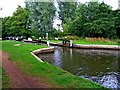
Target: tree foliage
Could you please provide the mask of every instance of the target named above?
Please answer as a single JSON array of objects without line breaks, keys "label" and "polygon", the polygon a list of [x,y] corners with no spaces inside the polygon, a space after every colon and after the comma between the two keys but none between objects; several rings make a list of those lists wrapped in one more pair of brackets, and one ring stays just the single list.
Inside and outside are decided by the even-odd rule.
[{"label": "tree foliage", "polygon": [[52,33],[53,29],[53,25],[51,24],[53,24],[53,20],[55,13],[55,8],[53,2],[28,2],[30,1],[26,2],[26,7],[28,8],[29,12],[29,20],[31,20],[31,30],[34,31],[34,35],[37,37],[42,36],[40,37],[45,37],[46,33],[50,33],[48,34]]},{"label": "tree foliage", "polygon": [[113,14],[115,17],[115,27],[117,34],[118,38],[120,38],[120,10],[115,10],[113,13]]},{"label": "tree foliage", "polygon": [[2,35],[3,37],[10,36],[22,36],[29,37],[31,35],[31,31],[26,28],[26,23],[27,25],[26,20],[28,17],[28,10],[27,12],[26,8],[22,8],[21,6],[18,6],[17,10],[13,13],[13,16],[5,17],[2,22]]},{"label": "tree foliage", "polygon": [[59,8],[60,9],[59,14],[60,18],[63,22],[63,24],[69,22],[67,21],[71,21],[75,19],[75,15],[76,13],[75,12],[77,7],[77,3],[73,1],[75,1],[76,0],[71,0],[71,2],[58,2]]},{"label": "tree foliage", "polygon": [[[65,8],[65,7],[64,3],[61,8],[63,9],[60,9],[64,11],[62,15],[62,13],[60,10],[63,19],[62,19],[64,23],[63,22],[63,27],[65,32],[69,33],[82,37],[99,37],[112,38],[110,39],[116,38],[120,38],[120,34],[117,33],[120,33],[120,29],[119,22],[120,24],[120,20],[119,16],[120,18],[118,11],[113,11],[111,7],[103,2],[102,3],[96,2],[90,2],[88,3],[83,4],[81,2],[76,8],[75,10],[74,7],[71,9],[74,9],[74,14],[70,16],[69,15],[69,9],[71,8]],[[69,20],[70,17],[71,19],[73,15],[74,18],[74,19]]]},{"label": "tree foliage", "polygon": [[10,36],[26,36],[24,37],[34,36],[38,38],[39,37],[45,37],[47,32],[48,34],[49,32],[49,37],[50,35],[57,36],[62,36],[63,33],[65,34],[63,35],[69,34],[69,35],[73,34],[78,36],[81,37],[103,37],[112,39],[116,38],[120,38],[120,12],[119,10],[115,10],[113,11],[111,7],[103,2],[101,3],[97,2],[93,2],[85,3],[85,4],[74,2],[77,0],[71,0],[71,2],[61,2],[58,0],[57,0],[59,7],[60,10],[58,12],[60,17],[58,17],[62,20],[62,24],[64,31],[65,32],[61,33],[60,31],[55,31],[53,28],[53,21],[55,14],[55,6],[53,1],[51,2],[31,2],[28,0],[26,0],[26,7],[24,8],[18,6],[17,10],[13,13],[13,16],[7,17],[6,16],[3,20],[2,18],[2,35],[3,37]]}]

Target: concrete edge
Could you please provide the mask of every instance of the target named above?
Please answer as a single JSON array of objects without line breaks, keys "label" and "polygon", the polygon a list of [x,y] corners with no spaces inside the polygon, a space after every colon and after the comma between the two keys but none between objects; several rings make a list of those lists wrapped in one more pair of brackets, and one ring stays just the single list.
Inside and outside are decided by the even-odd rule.
[{"label": "concrete edge", "polygon": [[64,45],[63,45],[59,43],[49,43],[52,45],[62,46],[65,47],[69,47],[83,49],[100,49],[113,50],[120,50],[120,46],[116,45],[108,45],[94,44],[73,44],[72,46],[66,45],[68,44]]},{"label": "concrete edge", "polygon": [[43,62],[43,60],[37,57],[36,54],[40,53],[44,53],[45,51],[45,53],[52,52],[54,51],[54,47],[50,47],[48,48],[44,48],[35,50],[30,53],[38,60],[38,61]]},{"label": "concrete edge", "polygon": [[101,49],[109,49],[120,50],[120,46],[114,45],[93,45],[95,44],[91,45],[86,45],[78,44],[74,44],[74,47],[84,48],[88,48]]},{"label": "concrete edge", "polygon": [[38,61],[43,62],[40,58],[38,58],[32,51],[31,53]]}]

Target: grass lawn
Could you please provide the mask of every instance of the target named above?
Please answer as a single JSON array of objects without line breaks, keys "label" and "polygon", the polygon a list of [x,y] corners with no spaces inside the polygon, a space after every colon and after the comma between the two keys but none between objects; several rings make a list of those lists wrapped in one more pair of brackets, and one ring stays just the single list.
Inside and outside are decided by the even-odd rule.
[{"label": "grass lawn", "polygon": [[[94,44],[98,45],[96,44],[101,45],[119,45],[120,47],[120,43],[119,43],[116,41],[112,42],[114,41],[105,41],[107,42],[103,41],[86,41],[85,39],[81,39],[79,40],[73,40],[73,44]],[[62,41],[60,40],[50,40],[50,42],[57,43],[62,43]],[[42,41],[46,41],[48,40],[44,40]]]},{"label": "grass lawn", "polygon": [[110,42],[98,41],[87,41],[83,39],[84,40],[80,39],[82,40],[75,40],[74,39],[73,44],[93,44],[106,45],[120,45],[120,44],[118,44],[117,40],[116,42],[108,41]]},{"label": "grass lawn", "polygon": [[62,43],[62,41],[60,40],[50,40],[50,42],[57,43]]},{"label": "grass lawn", "polygon": [[[66,71],[49,64],[50,63],[44,62],[42,63],[37,60],[36,59],[35,57],[30,54],[31,51],[42,48],[46,48],[48,46],[44,46],[32,44],[23,43],[14,41],[0,41],[0,45],[2,45],[2,50],[8,53],[9,53],[10,57],[10,60],[13,61],[17,62],[20,69],[28,75],[33,76],[39,77],[39,76],[46,79],[48,81],[55,87],[58,86],[56,87],[71,88],[105,88],[100,85],[95,83],[88,80],[86,80],[77,76],[74,75]],[[16,44],[20,44],[20,46],[13,46]]]},{"label": "grass lawn", "polygon": [[[60,40],[49,40],[50,42],[57,43],[62,43],[62,41]],[[46,41],[47,43],[47,40],[43,40],[41,41]]]}]

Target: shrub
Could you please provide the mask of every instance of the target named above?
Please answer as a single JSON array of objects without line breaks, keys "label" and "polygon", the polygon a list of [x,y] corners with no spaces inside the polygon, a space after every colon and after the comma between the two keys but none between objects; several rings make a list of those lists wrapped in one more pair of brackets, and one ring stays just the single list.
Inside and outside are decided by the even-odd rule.
[{"label": "shrub", "polygon": [[30,37],[33,39],[31,40],[36,40],[35,36]]},{"label": "shrub", "polygon": [[67,37],[67,40],[77,40],[81,39],[77,36],[67,36],[61,38],[65,39],[65,37]]},{"label": "shrub", "polygon": [[111,40],[107,38],[102,38],[104,37],[100,38],[101,37],[97,38],[92,38],[86,37],[85,40],[88,41],[99,41],[106,42],[110,42]]},{"label": "shrub", "polygon": [[52,32],[52,36],[56,37],[60,37],[63,36],[63,32],[59,30],[54,30],[54,32]]},{"label": "shrub", "polygon": [[119,46],[120,44],[120,40],[117,40],[118,44]]}]

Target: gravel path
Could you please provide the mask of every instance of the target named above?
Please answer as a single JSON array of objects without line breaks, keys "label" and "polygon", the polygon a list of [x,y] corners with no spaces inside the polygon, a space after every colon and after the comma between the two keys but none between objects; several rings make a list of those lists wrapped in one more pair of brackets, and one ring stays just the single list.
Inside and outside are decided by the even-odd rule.
[{"label": "gravel path", "polygon": [[2,59],[2,66],[4,69],[6,73],[6,75],[7,73],[9,77],[12,82],[13,86],[12,88],[50,88],[53,87],[49,84],[51,83],[49,83],[42,78],[35,77],[31,77],[26,75],[18,68],[16,63],[15,62],[11,62],[9,59],[9,55],[7,53],[0,51],[0,53],[2,56],[1,55]]}]

